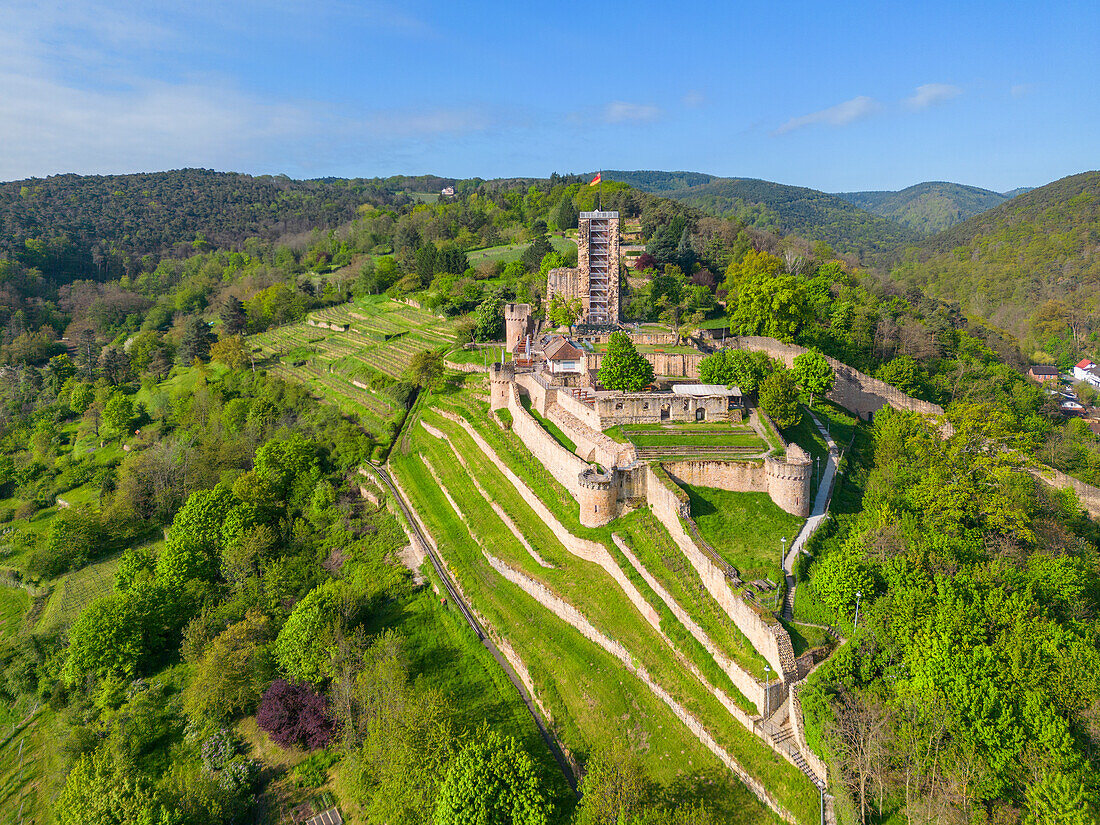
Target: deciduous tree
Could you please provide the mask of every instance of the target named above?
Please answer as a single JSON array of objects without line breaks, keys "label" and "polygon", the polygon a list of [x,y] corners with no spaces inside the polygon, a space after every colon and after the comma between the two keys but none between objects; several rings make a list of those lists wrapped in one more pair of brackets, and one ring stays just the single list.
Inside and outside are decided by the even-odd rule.
[{"label": "deciduous tree", "polygon": [[638,352],[627,334],[620,330],[612,333],[609,339],[607,351],[601,362],[598,373],[599,382],[607,389],[628,392],[639,392],[653,382],[654,374],[653,365]]}]

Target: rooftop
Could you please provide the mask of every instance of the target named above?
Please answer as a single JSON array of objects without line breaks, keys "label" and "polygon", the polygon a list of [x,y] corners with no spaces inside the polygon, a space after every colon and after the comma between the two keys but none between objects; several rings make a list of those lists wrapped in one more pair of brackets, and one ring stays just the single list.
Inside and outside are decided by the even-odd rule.
[{"label": "rooftop", "polygon": [[700,397],[741,397],[742,393],[737,386],[727,387],[723,385],[707,384],[673,384],[672,389],[673,394]]}]

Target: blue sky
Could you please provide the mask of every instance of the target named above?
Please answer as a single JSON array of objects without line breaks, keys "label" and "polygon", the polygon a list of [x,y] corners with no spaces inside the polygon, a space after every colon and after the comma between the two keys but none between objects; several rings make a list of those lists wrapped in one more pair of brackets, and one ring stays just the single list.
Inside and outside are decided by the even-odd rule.
[{"label": "blue sky", "polygon": [[300,177],[434,173],[459,177],[533,176],[600,169],[681,169],[766,179],[832,191],[899,188],[925,180],[950,180],[1005,191],[1100,167],[1100,4],[1093,2],[738,2],[618,3],[394,2],[305,0],[141,3],[70,0],[5,0],[0,6],[0,180],[67,172],[115,173],[195,166]]}]

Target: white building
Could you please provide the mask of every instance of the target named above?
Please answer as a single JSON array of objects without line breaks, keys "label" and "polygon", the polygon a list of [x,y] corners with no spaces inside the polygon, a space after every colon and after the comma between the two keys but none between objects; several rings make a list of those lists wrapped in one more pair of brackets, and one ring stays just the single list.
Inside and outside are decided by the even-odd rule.
[{"label": "white building", "polygon": [[1086,358],[1074,366],[1073,371],[1073,375],[1076,380],[1086,382],[1100,390],[1100,367],[1091,360]]}]

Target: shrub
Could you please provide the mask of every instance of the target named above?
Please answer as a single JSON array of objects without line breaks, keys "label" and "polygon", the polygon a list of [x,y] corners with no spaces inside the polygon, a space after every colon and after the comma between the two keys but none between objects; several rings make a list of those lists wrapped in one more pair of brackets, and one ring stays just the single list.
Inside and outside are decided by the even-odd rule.
[{"label": "shrub", "polygon": [[324,747],[332,739],[336,725],[330,712],[326,698],[314,692],[306,685],[289,683],[281,678],[273,682],[264,695],[257,712],[257,722],[260,728],[266,731],[276,743],[283,747],[301,746],[310,750]]}]

